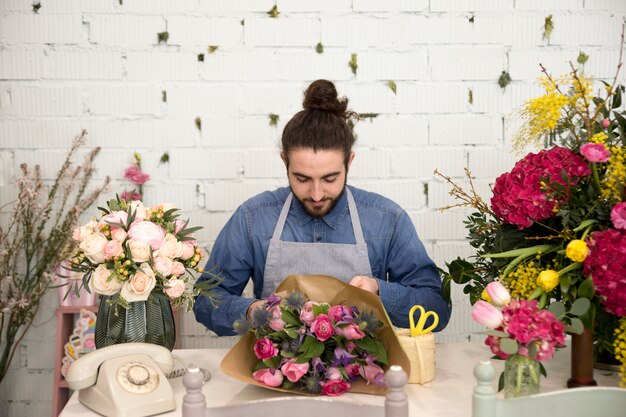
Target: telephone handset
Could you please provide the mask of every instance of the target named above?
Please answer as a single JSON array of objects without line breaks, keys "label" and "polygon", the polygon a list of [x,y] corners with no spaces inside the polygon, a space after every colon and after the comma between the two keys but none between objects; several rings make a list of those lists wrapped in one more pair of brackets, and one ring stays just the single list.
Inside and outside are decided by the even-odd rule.
[{"label": "telephone handset", "polygon": [[176,408],[173,392],[164,374],[172,372],[174,362],[171,353],[167,348],[153,344],[137,343],[123,343],[123,344],[108,346],[89,353],[72,363],[65,378],[70,389],[79,390],[79,401],[91,409],[106,416],[117,417],[141,417],[166,412]]}]

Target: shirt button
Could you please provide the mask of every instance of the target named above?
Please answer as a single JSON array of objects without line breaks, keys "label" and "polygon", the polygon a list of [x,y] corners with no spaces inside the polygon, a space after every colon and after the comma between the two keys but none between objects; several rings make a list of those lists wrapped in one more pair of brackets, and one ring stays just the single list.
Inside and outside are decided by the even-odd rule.
[{"label": "shirt button", "polygon": [[322,237],[320,236],[318,236],[314,239],[318,242],[320,242],[322,239]]}]

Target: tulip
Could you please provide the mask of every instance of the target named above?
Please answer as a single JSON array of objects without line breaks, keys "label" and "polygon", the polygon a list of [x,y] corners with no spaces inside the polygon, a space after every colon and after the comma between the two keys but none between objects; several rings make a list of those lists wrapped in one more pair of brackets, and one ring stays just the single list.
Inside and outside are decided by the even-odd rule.
[{"label": "tulip", "polygon": [[283,375],[280,370],[272,368],[265,368],[254,372],[252,375],[255,380],[265,385],[272,387],[276,387],[280,386],[283,382]]},{"label": "tulip", "polygon": [[607,119],[603,119],[602,121],[601,119],[601,124],[602,128],[606,129],[607,128],[609,127],[610,123],[611,122]]},{"label": "tulip", "polygon": [[511,296],[507,290],[500,282],[496,281],[489,283],[485,289],[492,303],[498,306],[508,305],[511,300]]},{"label": "tulip", "polygon": [[497,308],[483,300],[477,301],[472,310],[471,317],[477,322],[491,329],[495,329],[503,324],[503,315]]},{"label": "tulip", "polygon": [[583,262],[587,256],[588,252],[588,247],[585,241],[581,240],[573,240],[566,246],[566,256],[575,262]]},{"label": "tulip", "polygon": [[537,279],[537,283],[546,293],[552,290],[558,285],[560,280],[558,272],[553,270],[543,270],[539,275]]}]

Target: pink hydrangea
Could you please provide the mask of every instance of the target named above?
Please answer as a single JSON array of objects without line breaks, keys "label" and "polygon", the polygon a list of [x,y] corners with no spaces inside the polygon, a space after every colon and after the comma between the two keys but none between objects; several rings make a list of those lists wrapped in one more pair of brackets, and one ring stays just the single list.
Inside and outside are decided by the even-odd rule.
[{"label": "pink hydrangea", "polygon": [[[565,338],[565,326],[550,311],[543,309],[538,309],[536,300],[530,300],[512,300],[509,305],[502,307],[502,313],[504,320],[503,325],[497,329],[507,333],[520,345],[518,353],[525,356],[529,356],[529,348],[533,343],[536,348],[536,360],[551,360],[557,346],[564,346]],[[494,336],[488,336],[485,343],[490,346],[493,353],[502,358],[509,356],[500,349],[500,337]]]},{"label": "pink hydrangea", "polygon": [[590,175],[591,171],[589,167],[583,159],[567,148],[557,146],[547,150],[542,150],[536,154],[530,153],[516,163],[513,169],[497,178],[491,200],[491,205],[495,214],[506,223],[513,224],[522,229],[529,227],[536,221],[544,220],[555,216],[553,211],[555,204],[554,198],[542,190],[541,181],[545,179],[567,186],[567,182],[562,179],[563,170],[569,179],[570,184],[577,184],[580,178]]},{"label": "pink hydrangea", "polygon": [[604,231],[593,232],[589,246],[589,253],[584,262],[584,275],[592,277],[596,294],[601,298],[606,311],[619,316],[626,316],[626,230],[609,229]]}]

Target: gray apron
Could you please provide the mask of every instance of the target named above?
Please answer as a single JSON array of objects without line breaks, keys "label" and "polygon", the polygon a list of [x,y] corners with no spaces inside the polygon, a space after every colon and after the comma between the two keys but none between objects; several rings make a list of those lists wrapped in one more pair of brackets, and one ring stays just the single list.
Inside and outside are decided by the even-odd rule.
[{"label": "gray apron", "polygon": [[268,248],[264,273],[264,281],[262,293],[262,299],[273,293],[278,284],[288,275],[329,275],[348,283],[356,275],[372,276],[367,247],[363,234],[355,202],[350,190],[346,187],[349,211],[354,231],[356,244],[319,243],[289,242],[280,240],[294,194],[289,194],[283,206]]}]

